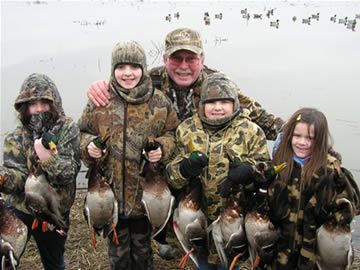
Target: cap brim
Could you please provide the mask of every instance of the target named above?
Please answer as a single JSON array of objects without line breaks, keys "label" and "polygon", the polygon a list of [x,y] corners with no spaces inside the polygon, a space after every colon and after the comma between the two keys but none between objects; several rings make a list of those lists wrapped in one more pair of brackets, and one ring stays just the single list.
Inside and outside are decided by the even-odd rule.
[{"label": "cap brim", "polygon": [[183,45],[181,46],[177,46],[173,47],[165,52],[165,57],[169,57],[172,54],[180,50],[187,50],[192,52],[196,54],[202,54],[203,50],[200,48],[195,46],[187,45]]}]

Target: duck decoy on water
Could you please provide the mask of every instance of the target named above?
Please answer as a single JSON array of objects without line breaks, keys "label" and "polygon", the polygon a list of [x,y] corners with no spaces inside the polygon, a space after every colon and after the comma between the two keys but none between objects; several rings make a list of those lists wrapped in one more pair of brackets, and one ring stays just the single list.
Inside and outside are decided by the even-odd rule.
[{"label": "duck decoy on water", "polygon": [[338,22],[339,24],[343,24],[346,25],[348,20],[348,17],[343,18],[345,19],[339,19]]},{"label": "duck decoy on water", "polygon": [[278,19],[275,21],[270,22],[270,26],[273,27],[274,27],[278,28],[279,26],[279,19]]},{"label": "duck decoy on water", "polygon": [[[25,183],[25,203],[30,212],[34,215],[35,219],[31,229],[33,229],[37,227],[40,220],[42,223],[42,230],[46,231],[55,227],[57,232],[62,235],[66,235],[65,231],[68,227],[60,211],[60,196],[52,185],[47,181],[45,173],[41,169],[37,156],[33,161],[33,165],[30,169],[30,173]],[[52,153],[57,154],[56,139],[51,133],[46,133],[42,138],[42,143],[46,148],[50,149]]]},{"label": "duck decoy on water", "polygon": [[4,200],[0,194],[0,249],[1,265],[1,269],[10,269],[14,270],[17,269],[19,257],[23,252],[27,239],[27,227],[7,206]]},{"label": "duck decoy on water", "polygon": [[[114,233],[112,240],[118,244],[118,240],[115,228],[118,221],[118,204],[114,194],[110,186],[113,177],[105,177],[105,169],[102,159],[96,159],[93,167],[89,168],[86,176],[88,179],[88,191],[85,199],[84,208],[84,215],[89,227],[91,230],[93,246],[96,247],[96,241],[95,232],[99,235],[103,230],[103,238],[107,236],[104,231],[110,224]],[[109,133],[104,136],[98,136],[93,141],[96,146],[101,149],[105,149],[107,140],[111,137]]]},{"label": "duck decoy on water", "polygon": [[[153,237],[160,233],[167,223],[171,216],[173,208],[175,204],[175,199],[172,195],[170,190],[164,177],[163,171],[159,163],[146,162],[143,171],[146,180],[143,189],[143,193],[141,202],[145,210],[147,216],[149,220],[153,227]],[[156,142],[154,136],[149,136],[146,141],[144,147],[145,152],[148,152],[152,150],[156,150],[160,145],[160,144]]]},{"label": "duck decoy on water", "polygon": [[186,254],[178,265],[183,268],[189,256],[199,269],[199,264],[197,254],[202,253],[203,251],[208,249],[208,241],[206,229],[207,227],[207,218],[200,208],[200,204],[202,193],[201,183],[199,181],[182,200],[181,198],[178,207],[174,210],[173,219],[173,226],[176,236],[180,243]]},{"label": "duck decoy on water", "polygon": [[337,15],[336,14],[330,18],[330,22],[331,21],[335,23],[337,19]]},{"label": "duck decoy on water", "polygon": [[169,14],[165,17],[166,21],[172,22],[171,21],[171,14]]},{"label": "duck decoy on water", "polygon": [[312,14],[311,17],[313,19],[319,20],[320,13],[319,12],[315,14]]},{"label": "duck decoy on water", "polygon": [[[354,249],[352,245],[352,238],[350,220],[337,220],[335,215],[330,216],[328,220],[318,229],[316,233],[317,255],[317,265],[320,270],[339,270],[337,269],[346,270],[350,270],[354,259]],[[354,216],[355,216],[355,208],[354,210],[352,204],[347,198],[341,198],[336,200],[336,205],[340,206],[343,209],[347,209],[347,212]],[[336,163],[336,172],[340,177],[343,173],[338,163]]]},{"label": "duck decoy on water", "polygon": [[303,24],[307,24],[310,25],[311,21],[311,17],[307,17],[309,18],[303,18],[302,21]]},{"label": "duck decoy on water", "polygon": [[180,15],[180,14],[181,13],[177,12],[175,13],[174,14],[174,18],[179,19]]},{"label": "duck decoy on water", "polygon": [[242,14],[247,14],[247,8],[246,8],[242,10],[239,12]]},{"label": "duck decoy on water", "polygon": [[215,14],[215,18],[217,19],[221,19],[220,20],[223,18],[223,14],[221,13],[217,14]]},{"label": "duck decoy on water", "polygon": [[[272,261],[273,257],[274,247],[280,235],[279,231],[274,226],[270,220],[268,213],[269,209],[267,195],[267,190],[260,188],[250,196],[248,203],[251,207],[247,207],[245,218],[245,229],[248,241],[250,258],[254,269],[260,264],[266,265]],[[265,176],[269,179],[273,177],[271,176],[276,174],[287,165],[284,163],[273,167]]]},{"label": "duck decoy on water", "polygon": [[262,14],[253,14],[254,19],[262,19]]}]

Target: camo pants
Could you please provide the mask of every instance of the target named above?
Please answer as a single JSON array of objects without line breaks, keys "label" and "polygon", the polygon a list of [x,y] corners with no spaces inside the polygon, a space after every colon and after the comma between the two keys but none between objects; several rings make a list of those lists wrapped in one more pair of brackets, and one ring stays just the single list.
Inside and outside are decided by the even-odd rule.
[{"label": "camo pants", "polygon": [[108,239],[109,247],[108,252],[110,260],[110,266],[112,270],[154,270],[151,243],[151,226],[146,216],[140,218],[136,218],[120,219],[116,227],[117,236],[118,236],[119,245],[112,241],[113,233],[110,234]]}]

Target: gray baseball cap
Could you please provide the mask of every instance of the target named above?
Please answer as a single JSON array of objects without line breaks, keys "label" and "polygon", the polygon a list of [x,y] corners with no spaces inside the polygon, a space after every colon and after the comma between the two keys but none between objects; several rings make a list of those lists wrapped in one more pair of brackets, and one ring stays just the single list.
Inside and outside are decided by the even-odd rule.
[{"label": "gray baseball cap", "polygon": [[203,50],[202,41],[199,32],[188,28],[180,28],[172,31],[167,34],[165,41],[165,57],[168,57],[175,52],[181,50],[187,50],[197,54],[202,54]]}]

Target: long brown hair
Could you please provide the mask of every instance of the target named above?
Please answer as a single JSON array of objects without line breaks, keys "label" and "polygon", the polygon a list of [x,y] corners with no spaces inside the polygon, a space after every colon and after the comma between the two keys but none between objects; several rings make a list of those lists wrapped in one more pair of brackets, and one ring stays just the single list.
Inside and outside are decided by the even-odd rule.
[{"label": "long brown hair", "polygon": [[278,165],[286,161],[287,165],[280,173],[281,182],[287,183],[290,179],[293,168],[293,151],[291,143],[295,128],[298,123],[305,123],[314,126],[314,143],[312,155],[309,161],[304,165],[303,174],[303,178],[307,184],[311,180],[312,174],[320,168],[325,168],[327,164],[327,156],[329,145],[331,138],[328,128],[327,120],[324,114],[316,109],[312,108],[302,108],[295,112],[290,118],[286,124],[283,131],[283,135],[273,159],[274,164]]}]

